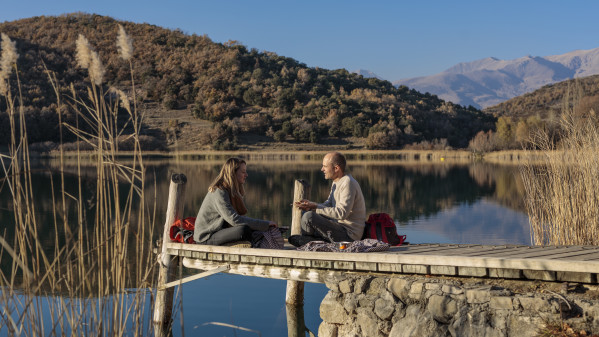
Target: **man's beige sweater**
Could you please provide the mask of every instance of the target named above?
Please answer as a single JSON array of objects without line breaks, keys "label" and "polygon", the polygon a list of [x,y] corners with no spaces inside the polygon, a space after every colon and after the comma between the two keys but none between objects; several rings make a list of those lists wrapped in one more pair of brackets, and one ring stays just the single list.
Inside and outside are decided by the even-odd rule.
[{"label": "man's beige sweater", "polygon": [[317,205],[316,213],[337,221],[345,227],[349,236],[355,240],[361,240],[365,226],[366,216],[365,201],[360,187],[358,183],[350,174],[346,174],[337,181],[332,184],[330,195],[325,202]]}]

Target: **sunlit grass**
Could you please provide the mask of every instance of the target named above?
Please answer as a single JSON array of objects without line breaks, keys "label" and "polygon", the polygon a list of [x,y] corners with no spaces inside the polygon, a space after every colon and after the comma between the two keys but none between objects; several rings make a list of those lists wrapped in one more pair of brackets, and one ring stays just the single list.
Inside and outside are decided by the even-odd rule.
[{"label": "sunlit grass", "polygon": [[599,245],[599,132],[597,121],[593,114],[586,111],[577,111],[577,104],[564,107],[561,123],[563,134],[560,141],[556,144],[547,133],[541,133],[536,137],[534,146],[544,150],[541,163],[532,163],[523,166],[521,171],[526,192],[525,199],[531,226],[531,240],[534,244],[579,245]]}]

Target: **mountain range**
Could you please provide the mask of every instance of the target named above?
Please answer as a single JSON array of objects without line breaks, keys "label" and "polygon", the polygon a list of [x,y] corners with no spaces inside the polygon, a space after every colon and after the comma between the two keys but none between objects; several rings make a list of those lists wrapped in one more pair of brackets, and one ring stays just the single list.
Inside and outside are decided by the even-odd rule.
[{"label": "mountain range", "polygon": [[434,75],[400,80],[392,83],[397,86],[404,85],[424,93],[428,92],[436,95],[441,99],[465,106],[470,105],[477,108],[484,108],[493,106],[509,99],[535,90],[545,85],[554,83],[578,77],[584,77],[599,74],[599,48],[588,50],[578,50],[563,54],[543,57],[535,56],[527,56],[512,60],[503,60],[492,57],[485,58],[471,62],[460,63],[440,73]]}]

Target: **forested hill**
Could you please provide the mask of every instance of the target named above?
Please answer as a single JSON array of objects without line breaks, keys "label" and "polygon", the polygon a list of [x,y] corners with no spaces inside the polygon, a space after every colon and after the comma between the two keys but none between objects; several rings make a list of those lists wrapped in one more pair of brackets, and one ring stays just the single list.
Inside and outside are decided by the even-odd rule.
[{"label": "forested hill", "polygon": [[509,117],[517,120],[526,118],[532,116],[538,116],[543,119],[551,119],[559,116],[562,112],[566,97],[570,105],[576,104],[579,112],[586,113],[592,110],[599,113],[599,75],[594,75],[586,77],[573,79],[545,86],[532,92],[511,99],[489,108],[485,109],[486,112],[499,116]]},{"label": "forested hill", "polygon": [[[116,46],[117,26],[121,23],[134,42],[133,66],[136,85],[144,101],[160,102],[165,109],[183,108],[198,118],[210,120],[216,124],[206,141],[221,144],[227,141],[232,147],[237,134],[248,133],[265,135],[274,141],[320,142],[331,137],[366,137],[370,148],[395,148],[417,142],[446,139],[452,147],[465,147],[470,139],[479,131],[493,128],[495,119],[471,107],[467,108],[443,101],[433,95],[420,93],[405,87],[396,88],[389,82],[350,73],[344,69],[330,70],[309,67],[294,59],[252,49],[232,41],[223,44],[213,42],[207,36],[189,35],[177,30],[170,30],[151,25],[119,21],[105,16],[76,13],[56,17],[50,16],[35,17],[0,24],[0,31],[15,41],[19,55],[17,62],[31,142],[57,141],[56,97],[44,71],[44,65],[56,75],[62,89],[72,85],[81,90],[86,90],[87,72],[77,66],[75,59],[75,42],[81,33],[98,52],[106,70],[104,86],[115,86],[125,90],[130,87],[131,75],[128,63],[119,59]],[[8,136],[5,102],[0,102],[0,137]],[[74,118],[68,112],[64,118]],[[1,138],[2,145],[9,139]]]}]

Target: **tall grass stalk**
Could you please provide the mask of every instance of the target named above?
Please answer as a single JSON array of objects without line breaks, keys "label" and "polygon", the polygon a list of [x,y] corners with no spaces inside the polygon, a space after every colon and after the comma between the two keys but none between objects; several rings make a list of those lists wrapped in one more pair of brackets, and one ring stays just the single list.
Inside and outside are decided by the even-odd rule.
[{"label": "tall grass stalk", "polygon": [[[136,103],[131,107],[125,92],[115,89],[117,101],[111,101],[111,95],[105,95],[102,79],[104,71],[98,54],[92,50],[85,37],[81,36],[77,42],[79,64],[89,72],[88,96],[80,97],[71,86],[70,94],[63,96],[63,91],[51,70],[46,73],[56,95],[61,137],[65,129],[94,147],[96,169],[95,192],[92,200],[86,200],[85,184],[79,174],[76,192],[69,192],[65,186],[64,153],[60,147],[60,183],[50,180],[54,210],[55,250],[44,249],[38,230],[42,225],[36,219],[36,207],[33,196],[37,191],[32,182],[25,121],[15,58],[2,60],[0,72],[0,98],[4,98],[10,119],[11,141],[8,154],[1,157],[6,184],[13,199],[14,240],[0,237],[0,257],[11,260],[10,268],[0,270],[0,307],[4,310],[0,316],[0,334],[35,336],[92,335],[96,336],[149,335],[152,331],[149,289],[153,284],[155,261],[151,248],[154,221],[152,206],[146,204],[145,168],[143,164],[139,135],[142,120],[138,115]],[[126,126],[134,131],[127,136],[134,141],[133,160],[127,164],[119,163],[118,138],[125,135]],[[63,124],[62,113],[67,103],[77,116],[75,125]],[[119,34],[119,46],[125,46],[132,73],[130,41],[121,26]],[[124,126],[119,123],[119,102],[129,116]],[[92,128],[91,133],[78,126],[80,120]],[[19,93],[16,100],[10,85],[14,82]],[[81,173],[81,153],[77,150],[78,172]],[[9,73],[4,64],[10,64],[14,77]],[[135,94],[135,86],[132,81],[131,92]],[[7,51],[3,42],[3,57]],[[96,205],[91,208],[84,206],[91,203]],[[93,217],[86,215],[92,209]]]},{"label": "tall grass stalk", "polygon": [[561,127],[563,133],[559,142],[555,142],[547,132],[540,132],[535,139],[534,146],[546,152],[541,164],[528,164],[521,167],[521,171],[526,193],[525,199],[531,227],[531,243],[539,245],[549,244],[554,245],[599,245],[599,132],[597,119],[593,112],[579,111],[577,99],[572,100],[567,96],[562,110]]}]

